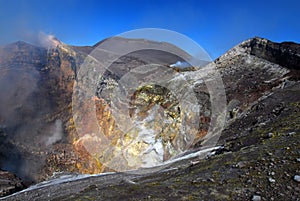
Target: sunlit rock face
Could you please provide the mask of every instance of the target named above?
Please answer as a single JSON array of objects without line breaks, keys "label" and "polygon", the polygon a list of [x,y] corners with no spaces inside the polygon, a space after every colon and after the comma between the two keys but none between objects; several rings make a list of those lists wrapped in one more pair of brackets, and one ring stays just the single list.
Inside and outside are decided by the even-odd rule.
[{"label": "sunlit rock face", "polygon": [[179,103],[175,96],[167,89],[156,85],[149,85],[138,88],[137,91],[132,96],[130,104],[130,117],[136,120],[137,124],[137,140],[142,142],[143,146],[147,149],[143,152],[144,158],[143,163],[150,166],[161,162],[170,158],[179,148],[176,142],[177,133],[180,133],[181,115]]},{"label": "sunlit rock face", "polygon": [[[155,85],[146,85],[138,88],[131,97],[130,104],[128,109],[129,117],[134,124],[123,132],[117,129],[114,129],[113,126],[117,126],[115,121],[110,120],[113,118],[110,114],[105,116],[109,118],[105,121],[104,115],[99,115],[98,119],[100,124],[104,131],[105,135],[110,137],[114,141],[116,146],[122,149],[122,153],[129,166],[134,167],[147,167],[157,165],[183,151],[188,142],[184,142],[184,137],[181,131],[182,118],[179,103],[175,96],[168,89]],[[119,116],[118,118],[118,123],[126,123],[126,120],[120,119],[119,118],[127,118]],[[99,104],[99,114],[105,113],[102,109],[103,107]],[[120,135],[116,135],[116,133],[120,133],[122,137],[117,139]]]},{"label": "sunlit rock face", "polygon": [[[203,81],[200,82],[201,73],[196,74],[190,71],[182,72],[167,66],[181,59],[177,56],[161,51],[145,51],[135,52],[121,57],[117,60],[97,78],[97,87],[95,92],[90,92],[91,96],[85,102],[81,95],[74,111],[81,111],[74,115],[76,123],[84,122],[83,129],[79,130],[79,139],[74,142],[75,150],[83,150],[91,156],[90,164],[85,166],[93,172],[98,172],[92,164],[99,164],[101,171],[107,170],[107,167],[117,171],[121,171],[155,166],[173,158],[186,151],[202,139],[208,131],[211,113],[209,101],[210,97]],[[81,88],[84,82],[96,84],[86,78],[92,73],[87,70],[83,79],[78,81],[75,87]],[[95,105],[96,125],[87,113],[93,109],[88,109],[90,103]],[[147,81],[155,79],[155,83]],[[157,55],[164,59],[158,60]],[[155,60],[156,65],[150,65]],[[160,78],[161,74],[168,75]],[[79,90],[74,92],[80,94]],[[197,80],[197,89],[195,88]],[[99,130],[99,133],[93,132]]]},{"label": "sunlit rock face", "polygon": [[[120,114],[113,114],[111,107],[112,102],[102,97],[95,97],[96,113],[99,126],[109,145],[105,145],[101,136],[94,134],[86,134],[79,138],[74,144],[77,150],[89,148],[87,152],[102,164],[104,159],[98,159],[105,157],[104,166],[114,167],[118,170],[125,168],[131,169],[143,167],[149,167],[157,165],[176,156],[185,151],[198,141],[207,133],[210,116],[199,118],[199,109],[194,112],[187,112],[186,106],[181,106],[175,95],[170,92],[167,88],[155,85],[147,85],[139,87],[132,95],[128,106],[128,116]],[[195,118],[200,119],[202,124],[194,125]],[[127,117],[134,123],[129,126]],[[106,169],[99,165],[101,171]],[[209,114],[209,108],[205,108],[207,113]],[[94,172],[99,170],[92,168]],[[119,157],[119,161],[114,159]]]}]

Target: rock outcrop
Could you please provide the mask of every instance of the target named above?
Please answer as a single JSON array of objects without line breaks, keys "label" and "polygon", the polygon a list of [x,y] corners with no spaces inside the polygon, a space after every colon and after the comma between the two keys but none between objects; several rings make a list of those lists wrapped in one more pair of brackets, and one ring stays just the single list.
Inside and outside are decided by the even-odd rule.
[{"label": "rock outcrop", "polygon": [[2,197],[16,192],[21,190],[25,188],[25,186],[22,182],[21,180],[12,173],[5,171],[0,170],[0,197]]}]

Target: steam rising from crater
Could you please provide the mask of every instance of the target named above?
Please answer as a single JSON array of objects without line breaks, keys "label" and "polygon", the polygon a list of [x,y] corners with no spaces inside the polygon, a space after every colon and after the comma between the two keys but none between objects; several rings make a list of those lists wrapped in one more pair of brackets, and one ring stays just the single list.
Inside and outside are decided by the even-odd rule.
[{"label": "steam rising from crater", "polygon": [[[35,154],[46,149],[44,145],[51,145],[62,139],[63,132],[62,125],[62,121],[58,119],[54,123],[47,116],[54,109],[51,103],[51,98],[46,94],[42,75],[38,69],[42,66],[46,64],[47,58],[47,50],[42,48],[37,48],[25,43],[15,43],[0,49],[4,52],[1,56],[0,71],[0,147],[1,151],[0,158],[0,169],[11,171],[26,181],[35,181],[38,173],[45,163],[44,155]],[[59,43],[53,36],[41,33],[38,37],[35,37],[35,44],[40,44],[46,47],[53,47]]]},{"label": "steam rising from crater", "polygon": [[175,67],[183,69],[185,68],[192,67],[188,62],[177,61],[175,64],[172,64],[169,66],[174,68]]},{"label": "steam rising from crater", "polygon": [[48,146],[53,144],[61,140],[63,135],[63,125],[61,120],[59,119],[58,118],[55,122],[53,130],[53,134],[48,138],[47,137],[46,145]]},{"label": "steam rising from crater", "polygon": [[45,32],[39,32],[38,37],[38,44],[43,47],[46,48],[55,48],[59,45],[62,43],[54,36],[55,35],[49,34],[50,35],[43,33]]}]

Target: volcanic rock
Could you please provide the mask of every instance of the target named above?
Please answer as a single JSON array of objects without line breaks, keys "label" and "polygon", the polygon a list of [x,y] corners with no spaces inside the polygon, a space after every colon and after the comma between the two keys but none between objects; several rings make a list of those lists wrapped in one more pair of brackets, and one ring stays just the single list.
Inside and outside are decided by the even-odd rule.
[{"label": "volcanic rock", "polygon": [[2,197],[13,193],[21,190],[25,188],[25,186],[22,182],[20,178],[17,177],[12,173],[6,171],[0,170],[0,197]]},{"label": "volcanic rock", "polygon": [[[276,43],[260,38],[252,38],[233,48],[209,65],[215,65],[222,78],[225,89],[227,107],[223,108],[227,122],[216,145],[223,147],[205,159],[184,157],[187,154],[193,154],[202,147],[212,117],[210,95],[200,68],[196,68],[191,71],[179,72],[167,66],[182,59],[175,55],[161,51],[140,51],[119,58],[96,79],[94,84],[91,80],[84,80],[97,86],[89,101],[82,103],[81,108],[88,108],[91,102],[95,105],[97,121],[108,139],[117,147],[122,145],[119,139],[126,125],[126,119],[116,120],[111,108],[115,100],[111,95],[120,85],[128,73],[132,72],[139,77],[147,73],[140,66],[156,63],[172,75],[168,87],[149,83],[139,87],[130,94],[128,115],[145,124],[146,129],[155,128],[161,135],[154,139],[146,136],[142,147],[136,143],[130,144],[141,132],[136,128],[123,139],[130,151],[126,152],[128,161],[119,161],[121,166],[131,164],[134,168],[142,164],[149,168],[147,174],[119,173],[113,173],[95,176],[84,175],[62,176],[37,185],[27,191],[5,198],[9,200],[40,200],[47,199],[66,200],[87,199],[120,200],[128,199],[137,200],[147,199],[160,200],[200,200],[249,200],[253,194],[267,200],[296,200],[299,196],[299,191],[294,192],[298,184],[290,177],[299,171],[299,165],[295,160],[299,155],[300,108],[299,57],[299,44],[289,42]],[[57,172],[99,173],[105,171],[113,171],[99,160],[104,155],[108,161],[115,155],[110,155],[111,150],[98,146],[102,139],[88,131],[84,136],[75,131],[76,123],[86,118],[78,113],[72,118],[72,100],[73,84],[81,87],[80,66],[84,61],[102,63],[86,55],[98,47],[72,47],[62,44],[56,48],[47,50],[21,42],[1,48],[0,60],[1,80],[5,83],[9,80],[14,80],[14,85],[8,89],[1,84],[1,91],[7,93],[7,98],[2,98],[0,114],[0,122],[2,126],[0,164],[18,175],[37,181],[44,180]],[[180,152],[180,148],[185,147],[185,141],[178,136],[178,123],[183,121],[182,114],[185,110],[176,98],[180,92],[173,94],[170,89],[185,83],[174,81],[181,77],[187,79],[201,109],[190,117],[199,116],[200,122],[194,138],[188,140],[190,146],[182,159],[158,170],[149,166],[154,164],[143,163],[143,157],[131,157],[142,152],[149,158],[155,158],[156,162],[167,161]],[[45,146],[49,136],[53,136],[56,130],[61,130],[62,137],[49,146]],[[13,164],[17,159],[23,167],[28,167],[28,161],[34,168],[24,173]],[[159,124],[163,119],[175,121],[162,131]],[[120,47],[128,44],[128,40],[118,38]],[[57,129],[56,121],[62,121],[62,129]],[[268,180],[271,171],[272,178],[275,182],[270,185]],[[94,124],[85,124],[85,129],[92,129]],[[11,116],[18,117],[15,122],[9,121]],[[89,69],[84,72],[91,76],[93,69]],[[17,91],[22,85],[26,91]],[[104,56],[113,56],[110,52],[106,52]],[[154,113],[152,121],[146,121]],[[116,126],[116,122],[123,122],[120,126]],[[134,41],[134,45],[138,46],[140,42]],[[145,145],[153,149],[145,150]],[[77,96],[83,100],[88,97]],[[10,152],[16,153],[10,158]],[[197,161],[192,166],[190,161]],[[238,163],[241,168],[235,168]]]}]

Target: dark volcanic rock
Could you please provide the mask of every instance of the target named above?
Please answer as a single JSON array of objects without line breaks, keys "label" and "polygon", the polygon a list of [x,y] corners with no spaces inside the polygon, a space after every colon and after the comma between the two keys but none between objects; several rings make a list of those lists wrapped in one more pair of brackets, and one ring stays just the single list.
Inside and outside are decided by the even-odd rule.
[{"label": "dark volcanic rock", "polygon": [[2,197],[13,193],[21,190],[25,188],[25,186],[20,179],[13,174],[9,172],[0,170],[0,197]]},{"label": "dark volcanic rock", "polygon": [[276,63],[284,67],[291,69],[300,70],[300,48],[298,44],[291,42],[276,43],[260,38],[253,38],[249,44],[250,49],[250,54],[267,60],[273,63]]}]

